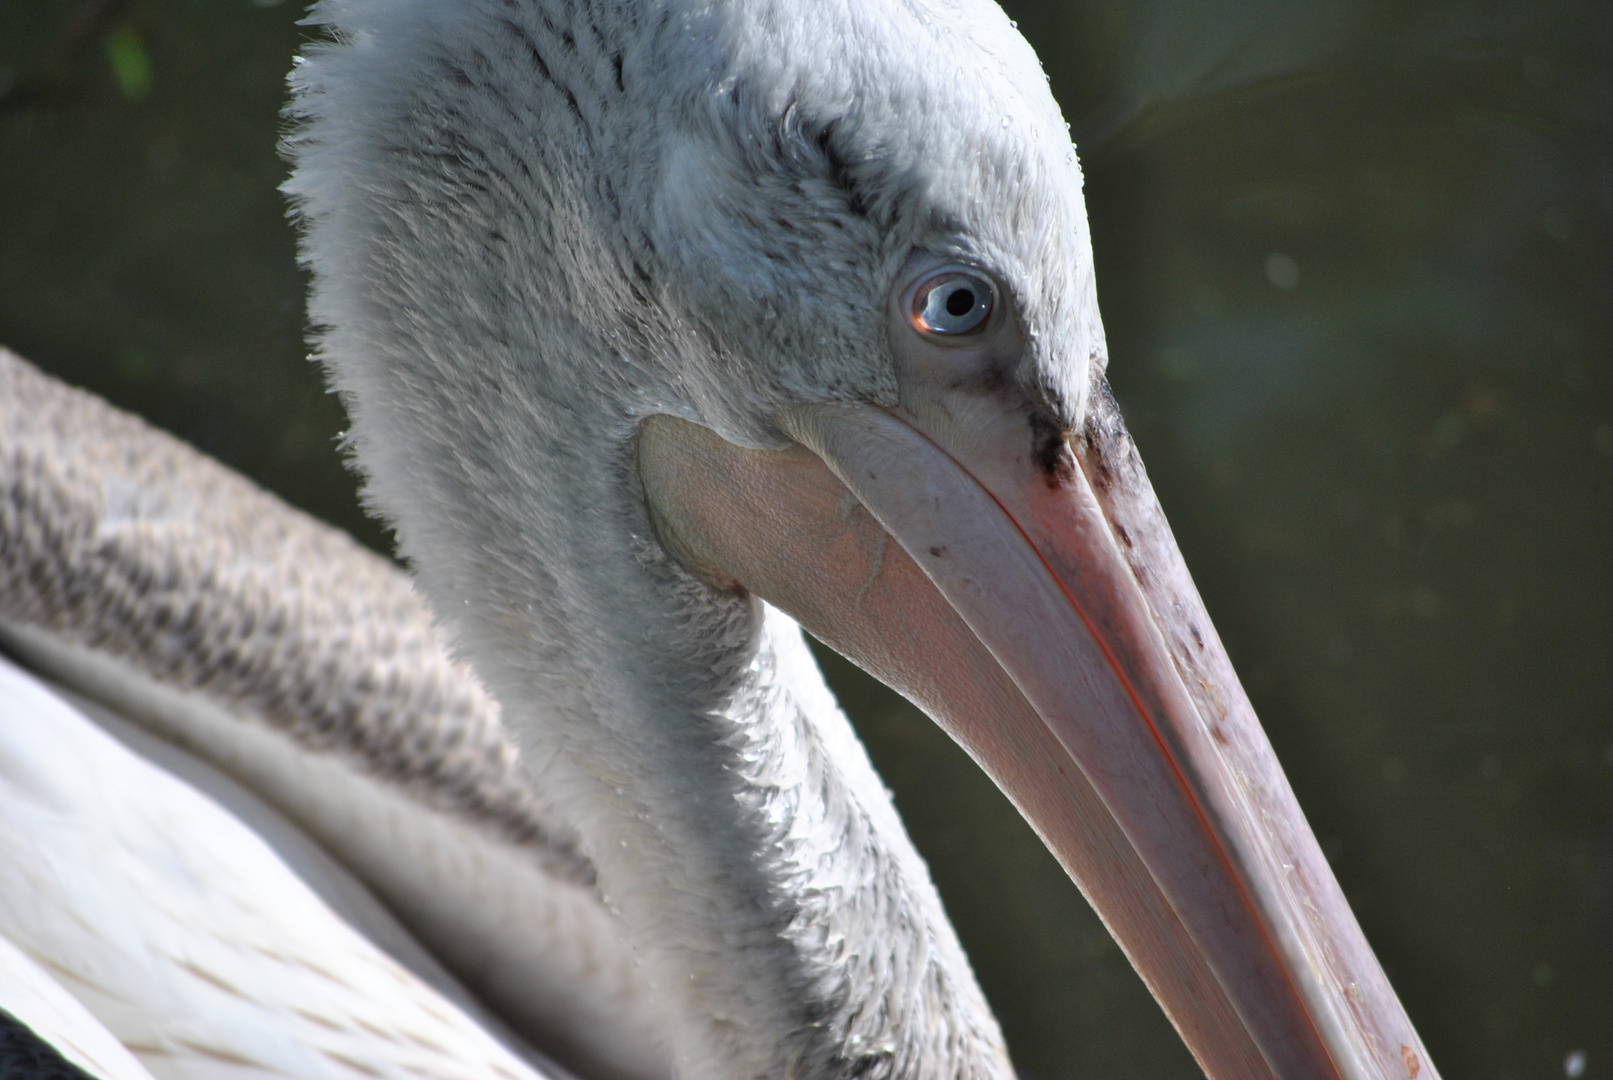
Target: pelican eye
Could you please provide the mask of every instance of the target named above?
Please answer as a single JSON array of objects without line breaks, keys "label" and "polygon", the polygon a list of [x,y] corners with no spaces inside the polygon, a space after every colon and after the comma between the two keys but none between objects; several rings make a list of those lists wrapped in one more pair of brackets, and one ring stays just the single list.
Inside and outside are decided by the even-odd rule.
[{"label": "pelican eye", "polygon": [[914,294],[912,316],[915,327],[923,333],[949,336],[969,334],[978,330],[985,324],[994,306],[994,288],[988,280],[976,274],[959,269],[940,273],[921,283]]}]

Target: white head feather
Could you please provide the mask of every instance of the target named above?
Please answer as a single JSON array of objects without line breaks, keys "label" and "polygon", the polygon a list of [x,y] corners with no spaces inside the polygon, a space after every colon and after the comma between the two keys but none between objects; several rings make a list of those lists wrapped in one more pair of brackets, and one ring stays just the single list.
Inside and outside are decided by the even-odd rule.
[{"label": "white head feather", "polygon": [[685,1076],[1003,1076],[1011,1072],[999,1036],[919,859],[792,623],[756,601],[709,591],[667,558],[652,537],[632,462],[636,425],[657,412],[685,417],[745,446],[779,445],[772,418],[781,405],[827,398],[893,403],[897,389],[886,341],[890,300],[915,252],[980,264],[1013,296],[1028,347],[1019,375],[1061,426],[1078,423],[1091,364],[1104,362],[1078,168],[1064,125],[1031,50],[988,0],[922,3],[780,0],[324,0],[311,16],[335,40],[311,47],[293,77],[296,172],[287,186],[302,212],[321,355],[353,416],[353,443],[373,507],[393,522],[428,596],[501,702],[538,778],[575,817],[610,899],[666,996],[668,1035]]}]

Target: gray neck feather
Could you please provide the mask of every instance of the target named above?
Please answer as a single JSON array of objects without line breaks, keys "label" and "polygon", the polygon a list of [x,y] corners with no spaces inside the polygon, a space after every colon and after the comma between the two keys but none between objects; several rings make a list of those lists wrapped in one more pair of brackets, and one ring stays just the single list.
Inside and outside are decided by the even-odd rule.
[{"label": "gray neck feather", "polygon": [[649,215],[666,131],[691,124],[731,12],[722,5],[406,0],[386,6],[342,0],[315,9],[338,43],[313,47],[296,75],[293,195],[304,218],[322,355],[353,416],[353,441],[372,505],[393,523],[429,600],[500,701],[533,779],[571,819],[666,1003],[667,1036],[685,1077],[991,1077],[1011,1075],[999,1035],[920,859],[792,622],[753,599],[713,593],[665,558],[648,527],[632,463],[633,434],[643,416],[662,411],[700,420],[753,445],[770,437],[747,420],[759,381],[729,377],[703,329],[676,316],[677,268],[664,263]]}]

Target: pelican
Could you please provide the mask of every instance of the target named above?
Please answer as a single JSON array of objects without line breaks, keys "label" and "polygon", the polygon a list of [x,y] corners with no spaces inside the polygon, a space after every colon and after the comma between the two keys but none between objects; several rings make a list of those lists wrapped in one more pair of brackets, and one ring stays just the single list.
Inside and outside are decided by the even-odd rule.
[{"label": "pelican", "polygon": [[[17,474],[49,495],[16,499],[7,546],[54,570],[10,573],[3,613],[8,647],[46,676],[121,710],[250,787],[296,824],[256,826],[265,835],[307,830],[352,869],[300,870],[293,840],[257,853],[252,879],[285,887],[245,916],[264,935],[252,955],[282,955],[309,922],[343,944],[298,952],[331,982],[391,977],[397,1003],[311,997],[242,967],[231,993],[255,1003],[262,1040],[216,1044],[173,1008],[134,1050],[155,1074],[172,1046],[205,1046],[229,1067],[311,1076],[250,1056],[270,1041],[296,1054],[298,1024],[395,1043],[429,1012],[445,1032],[421,1040],[474,1069],[549,1071],[523,1039],[586,1075],[689,1077],[1010,1077],[1008,1053],[916,851],[803,643],[803,627],[912,699],[961,743],[1019,807],[1103,918],[1208,1076],[1420,1080],[1438,1075],[1342,897],[1206,615],[1110,395],[1077,156],[1033,52],[989,0],[640,0],[322,0],[308,19],[324,33],[293,71],[290,195],[301,223],[318,357],[351,414],[351,453],[457,663],[386,568],[145,431],[122,458],[114,420],[12,364],[9,425],[34,441]],[[129,1046],[140,971],[126,964],[97,1017]],[[228,820],[271,821],[177,758],[167,763]],[[99,970],[42,956],[45,927],[3,926],[23,952],[92,983]],[[358,1072],[440,1068],[366,1057],[359,1037],[332,1055]],[[402,916],[406,930],[364,911],[364,885]],[[207,942],[233,940],[234,924],[196,926]],[[169,1075],[208,1075],[196,1055]]]}]

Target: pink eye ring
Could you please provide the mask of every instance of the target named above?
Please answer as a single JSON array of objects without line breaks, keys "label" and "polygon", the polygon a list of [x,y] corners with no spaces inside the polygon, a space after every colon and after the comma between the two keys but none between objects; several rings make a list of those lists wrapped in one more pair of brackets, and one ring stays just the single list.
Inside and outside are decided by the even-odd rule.
[{"label": "pink eye ring", "polygon": [[912,318],[915,328],[926,334],[944,336],[966,335],[980,330],[988,320],[995,303],[995,289],[987,279],[970,271],[955,269],[938,273],[921,283],[915,291],[912,308]]}]

